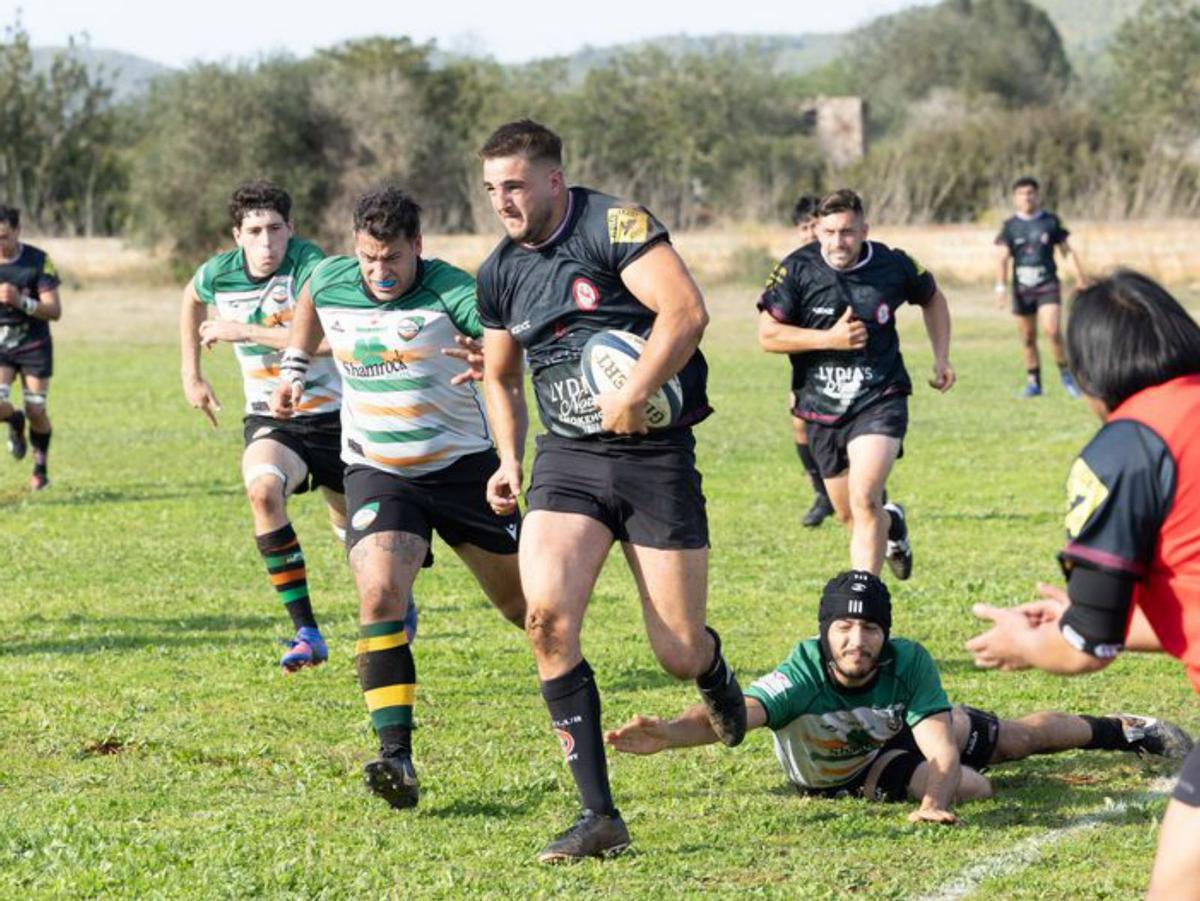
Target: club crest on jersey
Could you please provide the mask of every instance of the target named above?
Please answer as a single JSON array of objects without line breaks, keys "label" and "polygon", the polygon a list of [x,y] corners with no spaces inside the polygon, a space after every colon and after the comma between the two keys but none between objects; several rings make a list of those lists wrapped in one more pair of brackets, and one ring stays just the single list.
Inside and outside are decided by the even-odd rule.
[{"label": "club crest on jersey", "polygon": [[397,333],[402,340],[406,341],[411,341],[419,334],[426,321],[421,317],[414,316],[402,319],[397,325]]},{"label": "club crest on jersey", "polygon": [[285,303],[288,299],[288,288],[286,284],[282,283],[277,283],[270,288],[269,296],[272,301],[279,303]]},{"label": "club crest on jersey", "polygon": [[571,288],[572,297],[579,308],[587,313],[598,308],[600,299],[599,290],[593,282],[584,277],[578,277],[573,282]]},{"label": "club crest on jersey", "polygon": [[876,319],[879,325],[886,325],[890,317],[890,309],[889,305],[885,303],[881,303],[876,312]]},{"label": "club crest on jersey", "polygon": [[607,210],[607,222],[610,242],[614,244],[628,243],[632,244],[646,242],[649,232],[649,216],[647,212],[635,207],[615,207]]}]

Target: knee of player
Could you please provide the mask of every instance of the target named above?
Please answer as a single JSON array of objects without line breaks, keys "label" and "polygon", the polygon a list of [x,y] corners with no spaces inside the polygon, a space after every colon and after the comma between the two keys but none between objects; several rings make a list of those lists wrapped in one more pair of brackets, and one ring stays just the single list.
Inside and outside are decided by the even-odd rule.
[{"label": "knee of player", "polygon": [[1009,720],[1001,720],[992,762],[999,762],[1025,759],[1033,754],[1036,749],[1033,731],[1021,723]]},{"label": "knee of player", "polygon": [[401,586],[390,578],[359,585],[360,606],[360,619],[365,622],[384,621],[402,618],[407,610],[408,589]]},{"label": "knee of player", "polygon": [[858,493],[852,492],[849,501],[849,518],[864,518],[877,517],[882,513],[883,507],[882,498],[878,495],[867,493]]},{"label": "knee of player", "polygon": [[527,635],[534,648],[543,651],[552,651],[562,646],[568,637],[568,626],[567,619],[554,610],[540,607],[528,610],[525,616],[524,627]]},{"label": "knee of player", "polygon": [[843,526],[848,527],[852,526],[854,518],[852,509],[847,503],[846,505],[834,507],[834,516],[839,523]]},{"label": "knee of player", "polygon": [[712,660],[713,654],[711,647],[698,636],[694,641],[678,638],[666,643],[656,644],[654,650],[659,663],[667,673],[680,680],[696,678],[707,669]]},{"label": "knee of player", "polygon": [[47,412],[47,408],[44,400],[35,400],[27,397],[24,402],[24,409],[29,422],[41,431],[47,430],[49,423],[49,418]]},{"label": "knee of player", "polygon": [[989,779],[974,769],[964,766],[957,795],[959,801],[985,800],[994,797],[994,789]]},{"label": "knee of player", "polygon": [[252,478],[246,486],[247,497],[252,507],[260,513],[270,515],[282,512],[285,505],[284,484],[278,477],[268,474],[263,474]]}]

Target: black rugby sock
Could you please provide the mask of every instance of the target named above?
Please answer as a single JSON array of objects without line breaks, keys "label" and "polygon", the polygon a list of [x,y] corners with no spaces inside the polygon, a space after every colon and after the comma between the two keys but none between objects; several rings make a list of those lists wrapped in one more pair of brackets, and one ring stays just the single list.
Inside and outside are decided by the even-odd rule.
[{"label": "black rugby sock", "polygon": [[1027,370],[1027,377],[1030,383],[1040,387],[1041,385],[1041,371],[1040,367],[1036,367]]},{"label": "black rugby sock", "polygon": [[52,431],[40,432],[35,431],[31,428],[29,432],[29,443],[33,450],[34,466],[34,472],[44,475],[47,473],[47,461]]},{"label": "black rugby sock", "polygon": [[715,645],[713,659],[706,672],[699,676],[696,680],[698,687],[703,690],[709,690],[717,688],[725,684],[729,679],[729,669],[721,651],[721,641],[717,632],[710,627],[706,626],[706,631],[713,637]]},{"label": "black rugby sock", "polygon": [[804,468],[810,479],[814,492],[818,495],[827,498],[827,493],[821,476],[815,460],[807,444],[797,443],[796,448],[798,456]]},{"label": "black rugby sock", "polygon": [[586,660],[582,660],[577,666],[564,675],[541,682],[541,691],[551,717],[552,724],[578,789],[583,807],[600,814],[611,815],[615,813],[608,776],[601,726],[601,704],[593,673]]},{"label": "black rugby sock", "polygon": [[1092,739],[1082,747],[1087,750],[1102,750],[1125,751],[1130,750],[1130,746],[1125,737],[1121,721],[1114,717],[1093,717],[1084,715],[1080,717],[1092,727]]}]

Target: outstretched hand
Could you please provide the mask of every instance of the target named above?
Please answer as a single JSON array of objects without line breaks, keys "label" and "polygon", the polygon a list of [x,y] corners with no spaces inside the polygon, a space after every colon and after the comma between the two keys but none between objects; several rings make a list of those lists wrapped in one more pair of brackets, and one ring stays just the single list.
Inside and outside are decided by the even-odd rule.
[{"label": "outstretched hand", "polygon": [[656,754],[670,747],[666,726],[666,721],[661,718],[637,715],[619,728],[607,732],[605,736],[606,742],[616,750],[621,752],[644,755]]}]

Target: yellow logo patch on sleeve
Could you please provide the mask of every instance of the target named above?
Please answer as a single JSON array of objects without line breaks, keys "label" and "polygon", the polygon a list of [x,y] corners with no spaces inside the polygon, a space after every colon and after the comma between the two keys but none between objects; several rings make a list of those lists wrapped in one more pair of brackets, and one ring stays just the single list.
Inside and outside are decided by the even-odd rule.
[{"label": "yellow logo patch on sleeve", "polygon": [[765,288],[769,290],[777,286],[783,282],[787,273],[785,266],[781,263],[775,266],[765,283]]},{"label": "yellow logo patch on sleeve", "polygon": [[649,216],[646,211],[633,207],[615,207],[607,210],[607,223],[610,242],[614,244],[626,243],[631,244],[642,243],[647,240],[649,231]]},{"label": "yellow logo patch on sleeve", "polygon": [[57,278],[58,276],[57,270],[51,259],[48,256],[44,258],[43,267],[43,274],[48,277]]},{"label": "yellow logo patch on sleeve", "polygon": [[1091,517],[1103,504],[1109,496],[1109,489],[1099,478],[1082,458],[1078,458],[1071,468],[1067,483],[1067,500],[1066,529],[1071,540],[1077,538]]}]

